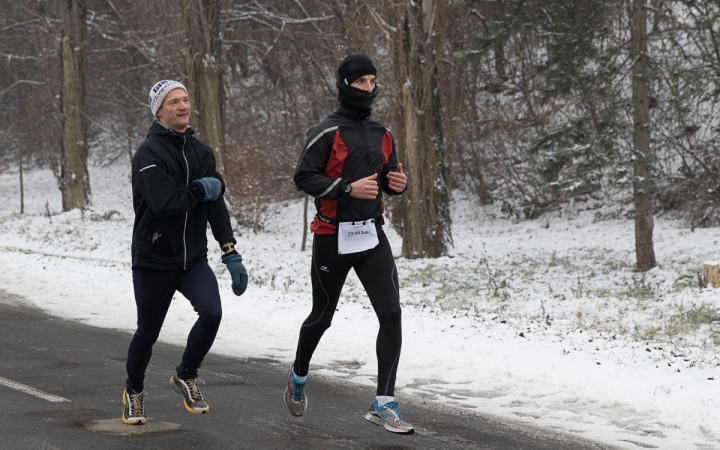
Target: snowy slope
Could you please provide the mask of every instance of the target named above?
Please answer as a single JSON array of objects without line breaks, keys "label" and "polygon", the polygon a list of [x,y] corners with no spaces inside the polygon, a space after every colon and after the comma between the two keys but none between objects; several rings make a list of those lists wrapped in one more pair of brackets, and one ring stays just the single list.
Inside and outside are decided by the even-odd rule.
[{"label": "snowy slope", "polygon": [[[699,449],[720,448],[720,400],[716,350],[720,335],[712,323],[720,302],[720,291],[698,289],[696,275],[705,260],[717,259],[717,229],[690,230],[675,222],[656,220],[655,249],[660,267],[644,275],[633,272],[634,250],[633,221],[595,221],[592,212],[572,212],[531,222],[513,223],[458,197],[453,204],[453,232],[455,244],[450,256],[432,260],[397,260],[403,306],[404,347],[398,374],[398,396],[420,398],[552,428],[626,448]],[[133,215],[128,167],[92,168],[93,210],[61,213],[60,195],[50,171],[25,173],[26,213],[21,216],[17,173],[4,173],[0,177],[0,289],[23,296],[29,304],[55,315],[91,325],[128,331],[128,342],[136,324],[129,255]],[[238,246],[252,278],[247,293],[239,298],[232,294],[229,277],[212,246],[210,261],[220,280],[225,316],[213,352],[235,356],[262,356],[288,363],[293,358],[299,326],[310,311],[309,250],[301,253],[302,201],[273,204],[271,218],[262,234],[238,229]],[[350,275],[333,322],[316,352],[310,372],[346,378],[368,386],[368,400],[374,395],[376,319],[356,276]],[[179,293],[169,312],[160,340],[183,344],[196,315]],[[387,232],[397,256],[402,242],[392,229]],[[115,378],[120,387],[126,375],[118,373]]]}]

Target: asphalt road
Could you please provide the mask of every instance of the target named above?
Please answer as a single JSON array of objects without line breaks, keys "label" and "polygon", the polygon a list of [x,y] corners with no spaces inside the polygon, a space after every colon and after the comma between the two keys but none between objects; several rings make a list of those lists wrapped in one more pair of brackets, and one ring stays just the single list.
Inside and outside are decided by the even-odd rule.
[{"label": "asphalt road", "polygon": [[309,409],[303,418],[291,417],[282,400],[286,377],[286,365],[272,360],[238,359],[209,354],[199,375],[206,383],[202,391],[212,408],[208,414],[199,416],[186,412],[180,396],[169,387],[168,380],[182,353],[182,347],[156,344],[146,379],[146,413],[149,418],[146,426],[129,426],[122,423],[121,416],[126,354],[131,336],[126,333],[91,327],[48,316],[17,304],[17,300],[0,290],[0,449],[189,449],[554,449],[608,449],[613,447],[492,417],[456,412],[401,397],[401,410],[405,419],[417,427],[413,436],[395,435],[362,419],[374,394],[365,387],[314,376],[308,386]]}]

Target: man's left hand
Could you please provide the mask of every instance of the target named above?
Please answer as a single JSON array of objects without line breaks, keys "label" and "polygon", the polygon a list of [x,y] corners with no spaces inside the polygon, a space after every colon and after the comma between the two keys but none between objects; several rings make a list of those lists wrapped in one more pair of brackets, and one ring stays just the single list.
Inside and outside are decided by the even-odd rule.
[{"label": "man's left hand", "polygon": [[388,180],[388,187],[392,190],[396,192],[403,192],[407,184],[407,176],[403,173],[402,169],[402,165],[403,164],[399,163],[396,172],[388,172],[387,176]]},{"label": "man's left hand", "polygon": [[242,256],[235,250],[226,253],[221,257],[222,261],[227,267],[232,279],[232,289],[236,296],[240,296],[245,292],[248,282],[248,274],[242,262]]}]

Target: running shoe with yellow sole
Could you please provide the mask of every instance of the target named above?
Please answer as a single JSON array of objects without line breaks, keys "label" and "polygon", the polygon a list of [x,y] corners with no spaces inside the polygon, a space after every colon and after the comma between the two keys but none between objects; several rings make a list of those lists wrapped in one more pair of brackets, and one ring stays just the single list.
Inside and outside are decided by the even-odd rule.
[{"label": "running shoe with yellow sole", "polygon": [[145,392],[137,393],[133,391],[129,395],[126,389],[123,393],[123,410],[122,419],[125,424],[134,425],[144,425],[147,420],[144,410],[144,398]]},{"label": "running shoe with yellow sole", "polygon": [[194,414],[204,414],[209,412],[209,406],[203,397],[199,389],[198,384],[205,384],[199,379],[181,379],[176,375],[172,375],[168,383],[180,394],[184,397],[184,405],[188,411]]}]

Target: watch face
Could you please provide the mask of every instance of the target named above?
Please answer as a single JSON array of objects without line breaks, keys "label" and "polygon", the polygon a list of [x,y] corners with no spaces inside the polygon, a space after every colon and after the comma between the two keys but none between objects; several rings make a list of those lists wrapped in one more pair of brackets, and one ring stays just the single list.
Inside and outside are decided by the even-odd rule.
[{"label": "watch face", "polygon": [[349,184],[347,184],[344,189],[346,193],[349,193],[351,190],[351,185]]}]

